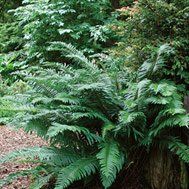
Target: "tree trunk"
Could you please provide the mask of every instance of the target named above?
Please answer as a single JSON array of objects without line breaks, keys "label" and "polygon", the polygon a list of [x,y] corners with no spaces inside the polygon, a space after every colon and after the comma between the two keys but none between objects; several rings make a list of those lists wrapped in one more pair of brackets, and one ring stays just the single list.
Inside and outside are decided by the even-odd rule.
[{"label": "tree trunk", "polygon": [[[187,168],[188,169],[187,165],[183,162],[178,160],[177,157],[175,157],[167,151],[162,151],[158,149],[153,149],[149,155],[149,158],[148,163],[146,166],[146,177],[151,188],[152,189],[187,189],[188,187],[188,177],[189,179],[188,172]],[[189,96],[185,96],[184,101],[184,106],[188,114],[189,112]],[[183,139],[186,144],[189,144],[189,133],[187,128],[184,132]]]},{"label": "tree trunk", "polygon": [[151,188],[154,189],[181,189],[180,176],[180,166],[178,162],[178,160],[177,162],[170,153],[166,151],[162,151],[158,149],[154,149],[150,154],[148,164],[146,167],[147,168],[146,173],[147,171],[146,177]]},{"label": "tree trunk", "polygon": [[184,101],[184,106],[188,114],[189,112],[189,96],[185,96]]}]

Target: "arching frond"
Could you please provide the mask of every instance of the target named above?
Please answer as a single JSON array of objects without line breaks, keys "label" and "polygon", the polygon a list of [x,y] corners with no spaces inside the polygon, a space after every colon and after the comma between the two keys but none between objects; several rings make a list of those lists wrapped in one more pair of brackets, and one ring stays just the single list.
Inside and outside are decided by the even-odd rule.
[{"label": "arching frond", "polygon": [[143,63],[139,70],[138,77],[139,75],[139,79],[144,79],[145,77],[149,78],[150,77],[154,74],[156,74],[161,68],[162,70],[165,65],[165,57],[173,53],[173,48],[168,44],[162,44],[164,45],[160,46],[157,52],[157,54],[155,60],[151,59],[149,59]]},{"label": "arching frond", "polygon": [[53,138],[54,137],[60,133],[62,133],[62,134],[67,131],[68,131],[78,134],[83,134],[87,139],[89,143],[90,144],[91,144],[97,141],[99,142],[101,140],[100,137],[90,132],[87,128],[80,126],[69,125],[65,125],[57,123],[53,123],[51,127],[49,129],[47,133],[47,135],[49,138]]},{"label": "arching frond", "polygon": [[123,156],[119,148],[117,143],[114,141],[107,141],[109,142],[102,143],[100,146],[100,151],[97,155],[96,157],[98,158],[100,165],[100,170],[102,182],[104,187],[107,188],[113,183],[116,177],[116,175],[121,169],[123,165]]},{"label": "arching frond", "polygon": [[31,189],[40,189],[46,185],[50,180],[51,179],[53,178],[54,174],[47,174],[46,176],[40,175],[39,174],[33,183],[31,183],[30,188]]},{"label": "arching frond", "polygon": [[97,160],[97,159],[93,157],[89,157],[87,158],[83,158],[78,160],[66,167],[62,168],[63,169],[59,172],[57,180],[55,187],[55,189],[62,189],[66,188],[72,183],[75,181],[79,180],[83,178],[85,178],[90,175],[95,173],[98,165]]},{"label": "arching frond", "polygon": [[67,149],[63,149],[43,147],[35,147],[31,148],[28,148],[19,150],[12,152],[1,158],[0,163],[3,163],[18,160],[18,161],[23,160],[36,160],[36,158],[41,162],[45,162],[49,164],[64,165],[66,165],[75,161],[80,158],[80,155],[72,151]]},{"label": "arching frond", "polygon": [[65,56],[72,59],[77,63],[80,63],[82,66],[94,69],[94,68],[98,69],[93,63],[88,60],[88,58],[86,58],[82,52],[78,50],[73,46],[71,44],[67,44],[63,42],[53,42],[50,44],[52,44],[50,48],[49,46],[49,50],[57,50],[62,51],[62,52],[64,55]]},{"label": "arching frond", "polygon": [[182,143],[182,142],[175,138],[172,138],[172,140],[168,142],[169,148],[172,152],[178,155],[180,159],[182,159],[184,162],[189,163],[189,146]]}]

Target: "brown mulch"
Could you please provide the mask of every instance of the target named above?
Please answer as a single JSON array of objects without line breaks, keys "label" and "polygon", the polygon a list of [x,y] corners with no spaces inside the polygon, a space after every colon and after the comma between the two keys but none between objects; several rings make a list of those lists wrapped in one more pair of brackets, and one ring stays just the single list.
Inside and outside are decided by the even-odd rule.
[{"label": "brown mulch", "polygon": [[[43,146],[47,145],[47,143],[35,135],[33,134],[29,134],[25,133],[22,129],[17,130],[13,130],[12,128],[5,126],[0,126],[0,156],[3,156],[12,151],[29,147],[36,146]],[[8,175],[17,171],[24,170],[25,170],[35,165],[27,163],[18,164],[20,163],[6,163],[2,165],[0,165],[0,180]],[[27,176],[27,178],[20,178],[10,184],[5,186],[0,189],[28,189],[29,187],[30,180]]]}]

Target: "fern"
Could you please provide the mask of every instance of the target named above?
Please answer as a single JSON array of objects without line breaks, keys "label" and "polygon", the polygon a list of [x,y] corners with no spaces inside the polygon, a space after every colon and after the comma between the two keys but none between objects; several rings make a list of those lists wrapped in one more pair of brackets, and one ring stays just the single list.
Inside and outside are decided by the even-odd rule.
[{"label": "fern", "polygon": [[56,137],[56,135],[60,134],[58,133],[62,133],[62,134],[67,131],[70,131],[77,134],[83,134],[87,139],[90,145],[97,141],[98,142],[100,141],[100,137],[99,137],[94,134],[90,133],[90,131],[84,127],[78,126],[68,125],[64,125],[57,123],[53,123],[53,126],[50,127],[47,133],[47,136],[50,138]]},{"label": "fern", "polygon": [[97,67],[88,60],[88,58],[86,58],[82,52],[77,50],[75,47],[70,44],[68,44],[61,42],[52,42],[52,44],[50,48],[47,50],[58,50],[62,52],[64,56],[69,57],[67,58],[73,59],[76,63],[80,63],[82,66],[94,69],[94,68],[98,69],[98,67]]},{"label": "fern", "polygon": [[[188,0],[161,1],[147,0],[134,1],[92,0],[55,0],[24,0],[22,6],[10,11],[14,14],[13,23],[0,24],[0,51],[8,54],[0,54],[0,83],[0,122],[22,128],[29,133],[34,131],[41,137],[48,141],[49,147],[36,147],[19,150],[0,158],[0,163],[11,161],[32,162],[38,164],[30,170],[8,176],[0,187],[7,182],[15,179],[20,176],[31,175],[31,189],[50,188],[60,189],[69,187],[77,181],[82,184],[89,182],[89,189],[94,180],[99,184],[101,175],[101,188],[109,188],[115,183],[117,188],[126,188],[133,174],[129,174],[134,172],[143,178],[131,179],[136,181],[133,186],[141,180],[152,188],[154,179],[145,179],[142,175],[148,175],[146,166],[141,166],[146,156],[149,161],[152,157],[150,152],[168,151],[172,160],[188,162],[189,151],[186,142],[189,123],[189,115],[184,107],[183,100],[188,93],[189,76],[188,51]],[[15,2],[2,4],[6,11],[10,7],[21,5],[19,0],[15,0]],[[127,175],[128,183],[123,186],[120,180]],[[0,16],[9,17],[5,12],[0,11]],[[134,166],[130,168],[128,162],[133,162]],[[159,181],[156,182],[169,183],[163,180]],[[127,166],[122,172],[123,165]],[[12,86],[12,80],[16,82]],[[138,187],[147,188],[142,185]],[[174,166],[175,162],[169,165]]]},{"label": "fern", "polygon": [[[8,96],[0,98],[0,114],[8,124],[23,128],[27,132],[34,131],[40,136],[49,142],[50,147],[30,148],[14,152],[0,159],[0,163],[11,161],[18,161],[35,162],[39,164],[27,173],[33,177],[32,189],[46,187],[48,182],[54,182],[52,187],[56,189],[67,188],[79,180],[84,181],[90,176],[98,180],[100,175],[103,188],[108,188],[129,169],[124,169],[122,174],[123,165],[127,166],[130,161],[136,162],[136,166],[144,161],[136,156],[136,152],[140,151],[147,156],[154,147],[165,150],[169,150],[173,154],[177,154],[180,159],[188,163],[188,148],[182,140],[183,130],[188,128],[189,118],[183,104],[183,97],[187,94],[188,78],[187,50],[182,47],[188,45],[182,34],[182,39],[177,45],[174,39],[187,17],[187,8],[176,14],[178,5],[161,1],[156,2],[142,0],[123,13],[123,9],[116,10],[116,14],[111,14],[112,10],[110,0],[96,1],[74,1],[24,0],[23,6],[13,11],[23,29],[24,50],[24,61],[20,64],[27,65],[22,72],[17,71],[22,77],[27,88],[19,93],[19,89]],[[183,22],[175,24],[178,14]],[[142,167],[136,174],[147,171]],[[7,178],[11,180],[18,176],[14,175]],[[154,32],[154,27],[158,25],[158,31]],[[174,20],[167,13],[175,15]],[[155,12],[150,12],[151,4]],[[8,60],[14,62],[18,57]],[[126,22],[123,21],[125,17],[129,17]],[[129,26],[131,20],[135,25]],[[177,29],[171,26],[174,22]],[[124,158],[126,153],[129,159]],[[112,44],[114,48],[108,49]],[[149,36],[150,40],[143,37]],[[169,39],[166,39],[166,31]],[[127,4],[122,1],[121,5]],[[166,144],[161,146],[162,141]],[[163,10],[165,14],[161,14]]]},{"label": "fern", "polygon": [[151,59],[148,60],[143,63],[139,70],[139,77],[140,79],[144,79],[146,77],[151,77],[155,74],[158,74],[156,73],[165,66],[164,61],[165,63],[166,56],[169,56],[174,53],[174,51],[169,44],[165,44],[161,46],[160,46],[157,52],[157,54],[155,60]]},{"label": "fern", "polygon": [[34,182],[30,185],[30,189],[40,189],[46,185],[50,180],[51,179],[52,179],[54,175],[52,174],[48,174],[47,176],[43,176],[39,175],[38,176],[35,181],[36,182]]},{"label": "fern", "polygon": [[80,159],[77,161],[64,168],[59,172],[57,180],[55,187],[55,189],[61,189],[66,188],[72,183],[75,181],[80,180],[90,175],[95,173],[97,168],[97,160],[93,157],[87,157],[89,158],[84,158]]},{"label": "fern", "polygon": [[123,165],[123,156],[119,148],[117,143],[113,141],[109,141],[109,142],[102,143],[100,146],[100,151],[97,155],[96,157],[98,158],[100,164],[101,176],[102,182],[104,187],[107,188],[113,183],[116,178],[116,174],[120,171]]},{"label": "fern", "polygon": [[170,150],[174,153],[176,153],[179,157],[179,158],[183,160],[184,162],[189,163],[189,149],[188,145],[186,145],[181,142],[177,139],[174,138],[174,139],[169,142],[169,146],[168,146]]},{"label": "fern", "polygon": [[0,163],[3,163],[18,160],[18,161],[25,160],[35,160],[36,158],[41,162],[45,162],[51,165],[55,164],[56,165],[66,165],[80,158],[79,154],[77,154],[73,151],[71,151],[67,149],[49,148],[47,147],[32,147],[34,148],[29,148],[16,151],[6,155],[5,157],[1,158]]}]

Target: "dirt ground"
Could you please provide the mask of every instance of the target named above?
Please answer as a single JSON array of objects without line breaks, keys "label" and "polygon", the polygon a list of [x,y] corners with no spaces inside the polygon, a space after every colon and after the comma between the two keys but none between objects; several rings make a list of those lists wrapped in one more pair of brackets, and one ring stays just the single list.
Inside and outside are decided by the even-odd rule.
[{"label": "dirt ground", "polygon": [[[9,127],[5,126],[0,126],[0,156],[3,156],[12,151],[28,147],[37,146],[42,146],[47,145],[47,143],[33,134],[28,134],[21,130],[16,131]],[[8,174],[13,173],[19,170],[25,170],[35,165],[29,164],[7,163],[4,163],[6,164],[0,165],[0,180],[8,175]],[[30,179],[28,178],[19,178],[19,179],[8,185],[0,189],[28,189],[29,187]]]}]

